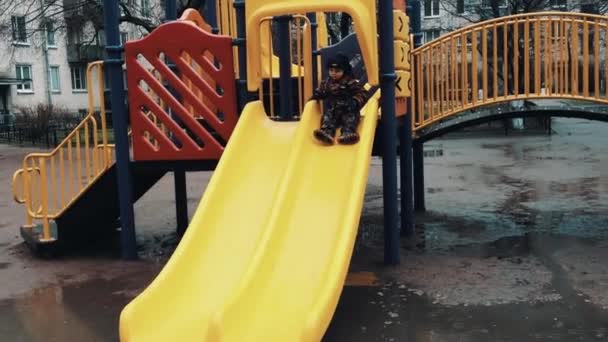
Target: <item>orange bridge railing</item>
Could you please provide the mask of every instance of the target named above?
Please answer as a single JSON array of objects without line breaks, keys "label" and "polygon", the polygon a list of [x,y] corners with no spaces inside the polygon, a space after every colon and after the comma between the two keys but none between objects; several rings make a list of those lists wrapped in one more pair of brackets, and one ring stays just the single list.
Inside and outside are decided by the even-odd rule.
[{"label": "orange bridge railing", "polygon": [[413,130],[417,130],[456,114],[485,105],[517,100],[544,99],[562,99],[585,100],[608,104],[608,17],[577,13],[553,12],[539,12],[498,18],[462,28],[414,50],[411,56],[414,77],[412,85]]}]

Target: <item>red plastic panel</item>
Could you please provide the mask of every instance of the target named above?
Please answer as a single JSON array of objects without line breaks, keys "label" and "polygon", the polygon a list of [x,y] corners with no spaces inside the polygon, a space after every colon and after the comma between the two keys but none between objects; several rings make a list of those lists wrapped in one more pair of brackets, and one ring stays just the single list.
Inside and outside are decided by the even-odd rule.
[{"label": "red plastic panel", "polygon": [[[186,21],[177,21],[161,25],[149,35],[141,40],[128,42],[125,47],[125,55],[127,70],[129,106],[132,134],[134,161],[219,159],[224,148],[211,131],[223,141],[228,140],[237,122],[236,92],[231,41],[230,37],[211,34]],[[167,59],[176,66],[174,72],[166,63]],[[218,112],[223,113],[223,120],[218,117]]]}]

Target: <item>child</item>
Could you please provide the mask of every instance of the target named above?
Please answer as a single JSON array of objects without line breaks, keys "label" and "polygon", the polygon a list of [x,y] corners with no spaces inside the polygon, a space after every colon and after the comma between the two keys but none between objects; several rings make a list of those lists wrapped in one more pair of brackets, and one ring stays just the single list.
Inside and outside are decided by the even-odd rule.
[{"label": "child", "polygon": [[336,56],[328,61],[327,66],[329,70],[329,76],[326,80],[321,82],[319,88],[314,91],[313,100],[320,100],[327,99],[327,107],[321,119],[321,128],[314,130],[314,137],[321,142],[328,145],[333,144],[336,131],[337,128],[341,128],[341,134],[337,141],[341,144],[356,144],[359,140],[359,136],[357,132],[357,127],[359,122],[360,116],[359,112],[366,99],[366,93],[364,89],[357,80],[353,78],[351,65],[348,58],[339,52]]}]

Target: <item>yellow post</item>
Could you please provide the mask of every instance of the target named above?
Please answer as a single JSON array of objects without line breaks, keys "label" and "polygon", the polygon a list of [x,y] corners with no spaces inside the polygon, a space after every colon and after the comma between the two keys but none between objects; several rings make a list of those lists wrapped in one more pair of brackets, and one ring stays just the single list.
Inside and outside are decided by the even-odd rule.
[{"label": "yellow post", "polygon": [[50,232],[50,228],[48,212],[48,195],[47,182],[46,157],[39,157],[40,173],[40,195],[41,197],[40,201],[42,218],[43,230],[43,235],[40,241],[45,242],[52,241]]},{"label": "yellow post", "polygon": [[488,43],[487,45],[488,38],[487,29],[484,25],[482,32],[482,102],[487,102],[488,86]]}]

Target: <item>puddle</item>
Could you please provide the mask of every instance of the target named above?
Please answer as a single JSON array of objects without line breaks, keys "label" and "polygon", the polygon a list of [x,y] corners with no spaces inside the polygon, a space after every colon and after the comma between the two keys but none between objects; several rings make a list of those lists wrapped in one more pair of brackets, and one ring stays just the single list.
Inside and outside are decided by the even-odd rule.
[{"label": "puddle", "polygon": [[448,307],[432,303],[433,299],[425,295],[409,291],[406,286],[394,284],[382,289],[357,287],[345,288],[338,309],[323,341],[350,341],[354,342],[383,341],[449,342],[532,341],[605,341],[608,336],[608,314],[599,312],[589,304],[574,304],[563,301],[558,301],[531,305],[526,303],[488,306],[454,306]]},{"label": "puddle", "polygon": [[99,279],[76,284],[39,289],[22,297],[0,302],[0,341],[11,341],[46,342],[54,341],[63,342],[77,342],[118,341],[118,318],[120,312],[129,299],[122,294],[126,283],[119,281],[111,281]]}]

